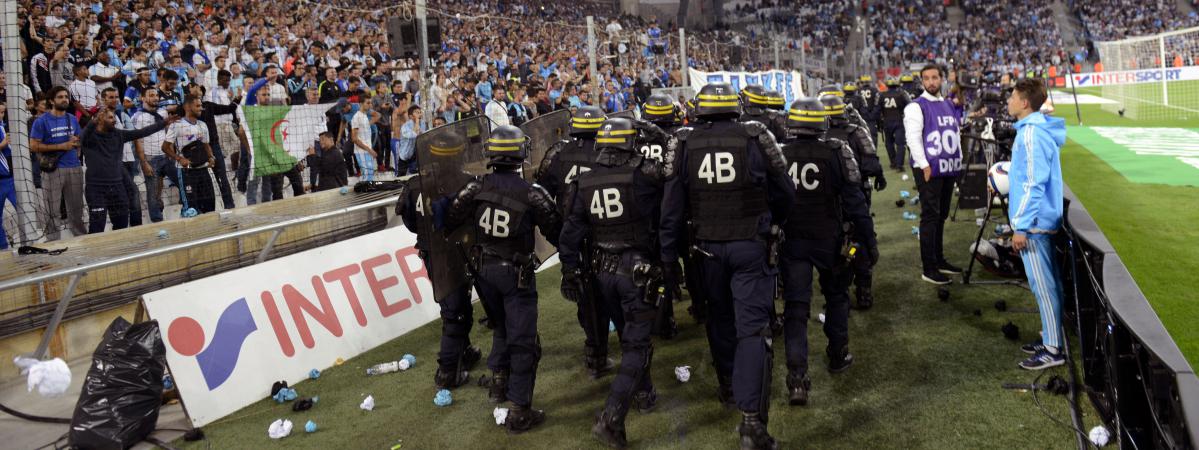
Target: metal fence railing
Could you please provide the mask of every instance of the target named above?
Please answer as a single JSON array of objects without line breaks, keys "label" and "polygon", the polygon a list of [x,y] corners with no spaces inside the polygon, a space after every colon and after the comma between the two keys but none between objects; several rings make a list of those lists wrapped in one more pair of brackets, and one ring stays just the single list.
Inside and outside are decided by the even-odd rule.
[{"label": "metal fence railing", "polygon": [[1066,235],[1061,250],[1067,260],[1063,266],[1064,284],[1071,302],[1065,305],[1066,328],[1076,333],[1080,342],[1079,351],[1085,389],[1100,416],[1112,431],[1113,441],[1122,449],[1146,449],[1150,448],[1199,449],[1199,380],[1111,245],[1076,197],[1067,189]]},{"label": "metal fence railing", "polygon": [[[99,235],[114,240],[110,243],[77,240],[61,242],[67,245],[89,244],[60,254],[0,255],[0,338],[45,327],[45,331],[33,357],[42,358],[61,320],[87,315],[135,302],[143,294],[166,287],[259,263],[267,259],[299,252],[382,229],[387,226],[396,194],[392,192],[341,195],[332,191],[284,200],[228,212],[157,224],[159,239],[151,237],[153,227],[145,226]],[[138,247],[120,246],[119,241],[137,241]]]}]

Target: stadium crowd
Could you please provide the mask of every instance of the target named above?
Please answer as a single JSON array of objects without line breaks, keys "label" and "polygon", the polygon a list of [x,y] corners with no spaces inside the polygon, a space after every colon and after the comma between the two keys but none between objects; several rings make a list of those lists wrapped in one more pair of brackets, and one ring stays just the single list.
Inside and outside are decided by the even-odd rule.
[{"label": "stadium crowd", "polygon": [[903,66],[915,62],[935,60],[939,58],[952,59],[962,68],[974,70],[994,70],[1010,73],[1038,72],[1050,65],[1060,65],[1066,57],[1058,27],[1052,16],[1051,4],[1026,0],[1000,3],[977,0],[963,0],[960,5],[966,15],[962,26],[946,27],[947,11],[942,2],[935,0],[905,0],[897,2],[881,2],[873,4],[868,9],[875,52],[890,66]]},{"label": "stadium crowd", "polygon": [[[1094,41],[1108,41],[1161,33],[1166,31],[1199,26],[1199,15],[1194,11],[1180,11],[1177,2],[1172,0],[1101,0],[1097,1],[1072,1],[1073,10],[1086,29],[1090,39]],[[1199,8],[1199,2],[1193,2],[1192,9]]]},{"label": "stadium crowd", "polygon": [[[55,107],[50,93],[65,87],[76,136],[103,110],[114,111],[119,127],[134,126],[146,91],[154,90],[163,109],[176,110],[192,93],[201,100],[214,154],[210,184],[200,196],[222,197],[225,209],[236,205],[228,185],[246,193],[245,204],[282,198],[287,180],[294,196],[319,187],[317,173],[345,173],[338,179],[371,178],[374,171],[389,170],[398,175],[414,170],[412,144],[424,125],[417,118],[429,113],[435,125],[482,113],[496,121],[517,124],[553,110],[592,104],[611,112],[630,109],[654,87],[678,86],[680,79],[676,29],[636,17],[613,16],[609,2],[579,2],[567,6],[543,1],[460,0],[430,4],[429,16],[440,19],[442,33],[426,103],[419,98],[419,74],[411,55],[391,55],[386,32],[386,18],[412,14],[388,2],[365,0],[334,2],[259,2],[142,0],[104,4],[57,0],[19,2],[22,52],[31,136],[42,141],[38,120]],[[247,139],[236,114],[215,112],[239,101],[243,104],[337,104],[327,117],[335,149],[345,152],[341,168],[314,143],[307,186],[298,167],[270,167],[275,174],[258,179],[250,169]],[[161,197],[182,179],[159,148],[166,132],[139,141],[140,154],[128,146],[122,162],[136,187],[128,192],[131,224],[139,223],[144,209],[152,221],[163,220]],[[73,170],[48,176],[33,160],[34,180],[46,199],[57,199],[58,209],[47,203],[41,212],[49,238],[60,234],[54,217],[64,217],[75,235],[86,232],[83,204],[87,190],[88,149],[81,149],[83,162],[68,157],[54,163]],[[693,33],[690,66],[714,70],[727,64],[726,30]],[[591,80],[588,68],[585,16],[595,15],[600,43],[598,80]],[[102,99],[115,90],[116,106],[107,106]],[[56,179],[71,171],[65,182],[43,183],[43,177]],[[355,153],[374,155],[368,168]],[[167,183],[165,190],[146,182]],[[551,23],[556,26],[533,26],[529,23]],[[418,111],[423,103],[433,111]]]}]

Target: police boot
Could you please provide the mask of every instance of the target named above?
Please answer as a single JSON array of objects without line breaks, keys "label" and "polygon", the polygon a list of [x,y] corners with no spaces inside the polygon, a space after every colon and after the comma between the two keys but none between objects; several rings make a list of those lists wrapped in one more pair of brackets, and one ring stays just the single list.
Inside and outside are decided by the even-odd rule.
[{"label": "police boot", "polygon": [[440,367],[436,370],[435,377],[435,384],[438,389],[453,389],[461,386],[467,383],[470,378],[469,372],[455,367]]},{"label": "police boot", "polygon": [[585,347],[584,364],[592,379],[597,379],[604,376],[613,370],[614,364],[612,360],[608,358],[606,352],[600,353],[598,349],[594,347]]},{"label": "police boot", "polygon": [[655,389],[647,391],[641,391],[634,394],[633,399],[633,406],[641,413],[648,413],[655,409],[658,398],[658,394]]},{"label": "police boot", "polygon": [[530,430],[545,421],[546,415],[542,410],[535,410],[528,406],[514,406],[510,410],[505,422],[509,434],[520,434]]},{"label": "police boot", "polygon": [[789,404],[795,406],[804,406],[808,404],[809,394],[811,386],[811,381],[806,375],[802,375],[797,372],[790,372],[787,378],[787,386],[789,393]]},{"label": "police boot", "polygon": [[757,413],[743,413],[743,420],[738,429],[740,436],[740,450],[777,450],[779,447],[778,443],[768,434],[766,423],[762,422]]},{"label": "police boot", "polygon": [[829,349],[827,353],[830,361],[828,369],[830,373],[837,374],[845,371],[853,364],[853,355],[849,353],[847,345],[837,349]]},{"label": "police boot", "polygon": [[595,424],[592,428],[592,433],[595,438],[609,447],[620,449],[626,448],[628,444],[627,441],[624,423],[624,417],[616,412],[616,408],[612,407],[605,407],[600,413]]},{"label": "police boot", "polygon": [[672,317],[667,317],[655,326],[656,329],[654,334],[660,338],[669,340],[678,335],[677,321]]},{"label": "police boot", "polygon": [[736,406],[732,388],[732,376],[724,376],[718,375],[718,382],[717,397],[719,402],[725,406],[732,408]]},{"label": "police boot", "polygon": [[507,400],[508,378],[509,373],[505,370],[501,371],[494,371],[491,378],[489,388],[489,399],[492,403],[499,404],[504,402]]},{"label": "police boot", "polygon": [[859,285],[855,287],[856,309],[863,310],[867,310],[871,308],[873,304],[873,300],[872,289],[870,285]]},{"label": "police boot", "polygon": [[472,346],[467,346],[464,350],[461,356],[460,365],[464,370],[472,370],[482,357],[481,351],[478,347]]}]

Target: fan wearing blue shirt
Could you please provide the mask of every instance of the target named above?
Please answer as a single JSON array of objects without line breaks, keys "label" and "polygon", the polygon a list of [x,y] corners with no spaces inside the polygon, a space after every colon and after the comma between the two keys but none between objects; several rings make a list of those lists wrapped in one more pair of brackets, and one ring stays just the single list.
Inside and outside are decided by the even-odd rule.
[{"label": "fan wearing blue shirt", "polygon": [[[48,91],[53,108],[34,120],[30,137],[30,150],[38,155],[38,161],[42,168],[43,188],[45,192],[45,211],[58,211],[60,203],[65,200],[70,230],[77,237],[88,233],[83,220],[83,193],[84,183],[82,166],[79,154],[81,128],[75,116],[67,113],[71,100],[70,95],[65,87],[57,86]],[[61,238],[56,214],[46,214],[46,235],[48,242]]]}]

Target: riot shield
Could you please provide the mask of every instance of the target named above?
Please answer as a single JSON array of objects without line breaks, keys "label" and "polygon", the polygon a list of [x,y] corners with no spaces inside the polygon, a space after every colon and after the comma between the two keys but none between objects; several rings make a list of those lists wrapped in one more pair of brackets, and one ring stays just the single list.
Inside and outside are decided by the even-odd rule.
[{"label": "riot shield", "polygon": [[[530,153],[523,170],[524,179],[531,183],[535,182],[534,175],[536,170],[540,165],[550,147],[555,143],[567,138],[570,126],[571,115],[568,110],[558,110],[538,117],[523,124],[520,128],[530,140]],[[535,253],[540,261],[545,261],[556,253],[557,249],[538,230],[535,243]]]},{"label": "riot shield", "polygon": [[524,167],[524,178],[532,183],[534,173],[541,163],[549,149],[556,142],[567,139],[570,126],[571,114],[568,110],[560,110],[542,115],[523,124],[520,128],[530,140],[529,156]]},{"label": "riot shield", "polygon": [[[427,217],[434,217],[433,204],[455,194],[475,176],[486,174],[486,163],[482,151],[491,130],[485,116],[477,116],[433,129],[417,136],[415,144],[420,176],[420,188],[424,199],[418,205]],[[474,244],[468,226],[446,232],[426,228],[428,234],[425,238],[429,245],[426,269],[432,281],[436,300],[440,302],[468,283],[465,262],[466,251]]]}]

